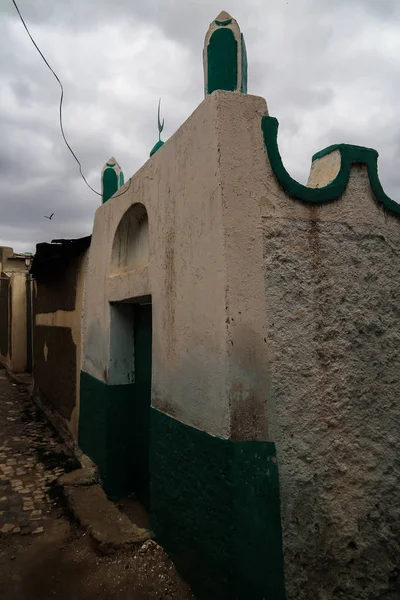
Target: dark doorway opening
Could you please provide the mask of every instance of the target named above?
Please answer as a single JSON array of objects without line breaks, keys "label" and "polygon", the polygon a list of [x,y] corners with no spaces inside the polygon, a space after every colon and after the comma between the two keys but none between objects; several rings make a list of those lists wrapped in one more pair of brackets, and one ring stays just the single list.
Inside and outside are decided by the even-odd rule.
[{"label": "dark doorway opening", "polygon": [[119,506],[137,525],[142,526],[144,521],[148,520],[150,476],[149,468],[150,434],[151,385],[152,371],[152,310],[151,297],[147,296],[111,304],[110,358],[107,389],[109,396],[107,435],[107,455],[106,459],[107,481],[106,490],[110,497],[118,501]]},{"label": "dark doorway opening", "polygon": [[150,481],[149,464],[150,442],[150,418],[151,396],[152,354],[152,307],[150,302],[142,304],[134,304],[133,308],[134,324],[134,354],[135,388],[136,420],[135,435],[133,441],[134,466],[135,494],[142,504],[149,509],[149,487]]}]

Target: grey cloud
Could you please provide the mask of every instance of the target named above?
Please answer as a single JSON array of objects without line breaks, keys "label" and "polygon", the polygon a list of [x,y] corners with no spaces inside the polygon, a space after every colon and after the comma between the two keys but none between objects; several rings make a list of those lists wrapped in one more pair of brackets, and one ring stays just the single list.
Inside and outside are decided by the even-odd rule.
[{"label": "grey cloud", "polygon": [[[249,91],[266,97],[270,112],[280,120],[279,141],[285,164],[292,175],[303,181],[307,179],[312,154],[325,146],[342,141],[376,147],[380,152],[380,173],[386,193],[400,200],[400,177],[397,160],[400,144],[400,122],[397,111],[397,99],[400,90],[397,53],[385,44],[386,35],[400,26],[394,19],[400,8],[398,1],[352,0],[270,0],[231,0],[229,7],[213,0],[151,0],[147,3],[119,0],[72,0],[68,3],[51,0],[19,1],[19,5],[36,39],[65,85],[64,121],[67,137],[80,159],[91,184],[100,192],[100,170],[110,155],[115,155],[128,178],[144,163],[157,138],[156,116],[158,97],[162,95],[162,110],[166,120],[165,139],[173,133],[203,99],[202,46],[208,25],[222,9],[227,9],[238,20],[246,39],[249,62]],[[90,233],[93,215],[101,199],[88,189],[80,178],[77,166],[62,140],[58,123],[59,90],[56,82],[37,54],[17,18],[11,2],[0,4],[0,31],[2,50],[0,57],[0,126],[2,133],[0,148],[0,175],[2,183],[0,244],[12,242],[17,250],[32,249],[35,243],[57,237],[76,237]],[[48,223],[42,215],[55,211],[55,222]]]},{"label": "grey cloud", "polygon": [[[352,3],[357,4],[362,8],[370,13],[374,16],[384,20],[390,20],[396,16],[400,16],[400,6],[398,0],[352,0]],[[349,4],[348,0],[339,0],[339,4],[343,4],[349,9]]]}]

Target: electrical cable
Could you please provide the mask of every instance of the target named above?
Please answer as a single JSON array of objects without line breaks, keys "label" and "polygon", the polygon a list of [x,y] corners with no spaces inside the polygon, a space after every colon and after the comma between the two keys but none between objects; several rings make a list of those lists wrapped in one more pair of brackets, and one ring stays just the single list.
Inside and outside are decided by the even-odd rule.
[{"label": "electrical cable", "polygon": [[[62,137],[67,147],[77,163],[79,167],[79,171],[82,178],[88,187],[96,194],[102,197],[102,194],[95,190],[89,183],[83,173],[81,163],[68,142],[64,131],[62,113],[64,94],[64,89],[60,79],[56,73],[52,68],[36,43],[31,34],[24,20],[17,4],[15,0],[11,0],[28,35],[39,54],[59,84],[61,91],[59,107],[59,121]],[[129,180],[129,184],[126,190],[116,196],[114,194],[113,199],[126,193],[129,189],[131,180]]]}]

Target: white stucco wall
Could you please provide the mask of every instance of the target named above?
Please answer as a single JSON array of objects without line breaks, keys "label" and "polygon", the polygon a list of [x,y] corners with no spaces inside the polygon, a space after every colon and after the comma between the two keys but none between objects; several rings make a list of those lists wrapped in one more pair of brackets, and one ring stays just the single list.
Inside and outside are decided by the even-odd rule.
[{"label": "white stucco wall", "polygon": [[339,150],[335,150],[320,158],[313,161],[311,168],[307,186],[315,188],[323,187],[327,185],[336,178],[339,172],[341,164],[341,156]]},{"label": "white stucco wall", "polygon": [[[262,237],[260,227],[254,241],[254,229],[260,222],[260,206],[251,202],[252,156],[253,137],[259,129],[260,118],[266,111],[265,101],[261,98],[218,92],[208,97],[165,145],[136,173],[125,187],[126,193],[110,200],[96,211],[86,287],[85,311],[86,321],[84,371],[102,380],[108,379],[110,338],[110,316],[109,301],[119,301],[151,294],[153,306],[153,368],[152,405],[189,424],[217,435],[249,439],[266,437],[264,340],[265,334],[265,308],[262,279]],[[149,230],[149,265],[112,276],[110,266],[114,234],[125,211],[134,203],[142,203],[148,212]],[[257,422],[246,422],[244,407],[249,407],[249,415],[259,406]],[[241,178],[249,183],[239,193],[237,184]]]}]

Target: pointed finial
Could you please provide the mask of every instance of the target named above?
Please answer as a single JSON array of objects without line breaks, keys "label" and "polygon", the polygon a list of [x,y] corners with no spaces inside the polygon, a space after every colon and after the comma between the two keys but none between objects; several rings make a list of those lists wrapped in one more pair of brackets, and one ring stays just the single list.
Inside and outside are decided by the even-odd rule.
[{"label": "pointed finial", "polygon": [[152,157],[155,152],[160,148],[161,148],[164,143],[161,139],[161,134],[164,128],[165,119],[163,117],[163,120],[161,124],[160,116],[160,112],[161,98],[159,99],[158,108],[157,119],[158,123],[158,127],[159,137],[158,141],[152,149],[150,153],[150,157]]},{"label": "pointed finial", "polygon": [[221,13],[216,17],[215,22],[220,25],[222,24],[227,25],[232,21],[232,18],[230,14],[225,11],[221,11]]},{"label": "pointed finial", "polygon": [[210,94],[216,90],[223,90],[235,92],[247,93],[247,57],[244,39],[237,22],[226,11],[222,11],[215,20],[211,23],[206,35],[205,40],[203,55],[205,90],[205,95]]},{"label": "pointed finial", "polygon": [[158,108],[158,125],[159,137],[159,141],[161,141],[161,134],[163,130],[165,121],[164,117],[161,125],[160,118],[160,112],[161,98],[159,99]]},{"label": "pointed finial", "polygon": [[101,178],[102,188],[102,200],[103,204],[108,200],[115,194],[118,189],[124,185],[124,175],[122,170],[115,158],[112,156],[105,164],[102,170]]}]

